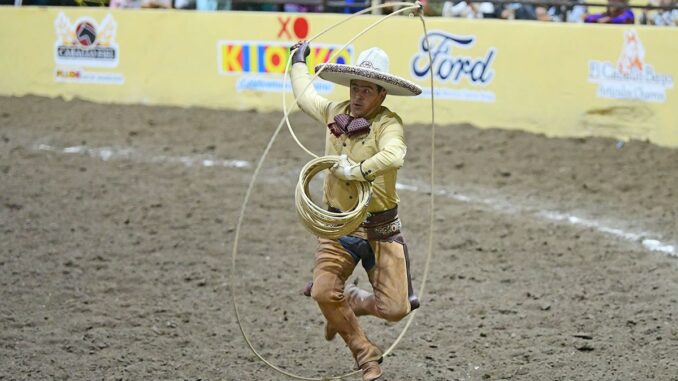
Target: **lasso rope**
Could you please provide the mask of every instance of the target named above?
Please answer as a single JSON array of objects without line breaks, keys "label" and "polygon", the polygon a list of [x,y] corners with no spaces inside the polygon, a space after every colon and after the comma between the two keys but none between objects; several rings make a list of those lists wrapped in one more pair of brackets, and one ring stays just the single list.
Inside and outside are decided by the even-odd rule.
[{"label": "lasso rope", "polygon": [[[238,218],[235,231],[232,253],[231,286],[232,302],[238,326],[247,345],[257,358],[274,370],[293,379],[312,381],[339,380],[357,374],[359,370],[336,376],[328,376],[320,378],[308,377],[297,375],[282,369],[264,358],[254,347],[244,329],[239,312],[236,293],[235,281],[237,273],[236,268],[236,262],[239,239],[246,208],[258,175],[268,154],[285,121],[290,132],[299,146],[312,156],[318,157],[303,146],[294,133],[289,123],[287,107],[285,101],[285,92],[283,88],[283,102],[284,116],[275,130],[256,166],[248,187]],[[422,280],[418,295],[423,296],[432,256],[434,214],[434,206],[435,140],[435,129],[433,85],[433,73],[430,77],[431,91],[431,185],[429,245]],[[386,16],[369,26],[358,34],[333,55],[331,59],[353,41],[386,19],[409,10],[422,9],[422,5],[417,1],[414,6],[410,3],[386,3],[368,8],[349,17],[332,26],[327,28],[308,41],[310,41],[356,16],[366,13],[374,9],[396,6],[405,6],[405,7]],[[404,336],[412,322],[418,310],[414,310],[409,316],[405,326],[393,344],[383,353],[383,357],[387,357],[393,350]],[[427,47],[429,47],[428,36],[425,21],[421,11],[419,15],[425,35]],[[285,76],[285,84],[290,61],[288,60]],[[429,61],[433,62],[429,48]],[[314,74],[313,81],[322,70]],[[314,174],[316,169],[307,171]],[[296,105],[297,97],[292,105]],[[327,160],[337,160],[331,158]]]},{"label": "lasso rope", "polygon": [[351,183],[358,191],[358,201],[353,210],[346,212],[331,212],[315,204],[308,195],[310,182],[316,174],[331,167],[339,160],[339,156],[323,156],[311,160],[302,169],[295,193],[296,208],[298,215],[307,229],[319,237],[334,239],[350,234],[357,229],[367,216],[367,208],[371,195],[371,183],[365,182],[352,181]]}]

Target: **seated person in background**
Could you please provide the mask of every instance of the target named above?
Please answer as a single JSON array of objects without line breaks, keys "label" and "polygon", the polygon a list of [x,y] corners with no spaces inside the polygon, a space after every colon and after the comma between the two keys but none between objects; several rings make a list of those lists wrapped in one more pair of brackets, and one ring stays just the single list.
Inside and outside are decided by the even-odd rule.
[{"label": "seated person in background", "polygon": [[173,1],[171,0],[141,0],[141,8],[157,8],[168,9],[173,8]]},{"label": "seated person in background", "polygon": [[545,6],[541,5],[536,5],[535,8],[536,20],[541,21],[558,21],[550,14],[549,14],[548,10]]},{"label": "seated person in background", "polygon": [[282,9],[281,4],[273,3],[245,3],[238,2],[232,5],[232,9],[242,11],[257,11],[274,12],[278,12]]},{"label": "seated person in background", "polygon": [[494,6],[491,2],[476,3],[465,0],[457,0],[456,3],[451,1],[445,1],[443,5],[442,12],[442,17],[457,17],[475,19],[477,18],[492,17],[495,11]]},{"label": "seated person in background", "polygon": [[109,5],[110,8],[123,8],[136,9],[141,8],[141,5],[142,1],[140,0],[110,0]]},{"label": "seated person in background", "polygon": [[[443,2],[441,1],[437,1],[419,0],[423,8],[423,12],[424,16],[434,17],[441,16],[442,12]],[[392,13],[404,7],[404,5],[390,5],[377,10],[377,14],[382,14],[387,15]],[[384,0],[379,3],[390,4],[397,4],[396,2],[392,2]],[[369,7],[370,2],[364,3]]]},{"label": "seated person in background", "polygon": [[[427,0],[420,0],[420,1],[423,6],[424,17],[425,16],[441,16],[442,14],[442,3],[438,2],[432,2],[432,3]],[[390,12],[382,12],[386,14],[391,13],[392,13],[392,9]]]},{"label": "seated person in background", "polygon": [[496,8],[495,17],[502,19],[514,20],[530,20],[551,21],[551,17],[547,13],[546,8],[540,5],[515,3],[505,3],[503,4],[498,4]]},{"label": "seated person in background", "polygon": [[[643,24],[646,24],[660,26],[678,26],[678,9],[653,9],[643,13]],[[657,6],[678,6],[678,0],[650,0],[648,5]]]},{"label": "seated person in background", "polygon": [[634,14],[628,6],[628,0],[609,0],[607,10],[602,13],[587,15],[584,20],[585,23],[596,23],[619,24],[635,24]]},{"label": "seated person in background", "polygon": [[362,5],[360,1],[352,0],[346,0],[345,2],[348,4],[355,4],[358,6],[350,6],[344,7],[342,13],[349,14],[358,12],[364,9],[366,5],[370,5],[368,4],[363,4]]},{"label": "seated person in background", "polygon": [[[553,6],[549,8],[548,13],[554,21],[561,21],[575,23],[579,23],[584,22],[584,16],[588,14],[588,9],[586,5],[570,5],[566,7],[557,6]],[[577,0],[577,3],[582,3],[582,0]]]},{"label": "seated person in background", "polygon": [[322,4],[318,5],[303,4],[289,3],[284,3],[283,10],[286,12],[307,13],[308,12],[322,12],[323,8]]},{"label": "seated person in background", "polygon": [[195,9],[199,11],[208,11],[227,10],[231,10],[232,6],[232,0],[175,0],[174,7],[178,9]]}]

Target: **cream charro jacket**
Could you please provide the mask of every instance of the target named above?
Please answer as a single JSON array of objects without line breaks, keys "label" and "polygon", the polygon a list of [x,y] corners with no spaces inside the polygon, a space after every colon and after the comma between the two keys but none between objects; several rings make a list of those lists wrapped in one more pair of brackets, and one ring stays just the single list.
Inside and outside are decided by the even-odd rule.
[{"label": "cream charro jacket", "polygon": [[[382,105],[379,112],[369,120],[371,124],[369,133],[354,136],[350,138],[344,135],[338,138],[333,135],[326,126],[334,121],[334,116],[343,113],[349,113],[349,101],[333,102],[319,95],[310,84],[311,78],[306,65],[302,63],[295,63],[291,71],[292,87],[299,106],[305,113],[322,123],[326,128],[325,155],[340,155],[345,154],[352,160],[362,164],[362,169],[367,179],[373,182],[373,194],[368,206],[368,211],[374,213],[394,208],[399,204],[399,198],[396,191],[397,170],[403,165],[406,151],[402,121],[399,116]],[[324,185],[324,201],[330,206],[345,211],[354,207],[357,202],[357,192],[351,184],[328,173]]]}]

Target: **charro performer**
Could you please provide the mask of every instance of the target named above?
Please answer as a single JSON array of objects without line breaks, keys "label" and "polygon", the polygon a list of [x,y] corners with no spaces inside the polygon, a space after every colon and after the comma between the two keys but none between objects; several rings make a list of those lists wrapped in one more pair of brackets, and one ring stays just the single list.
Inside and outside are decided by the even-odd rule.
[{"label": "charro performer", "polygon": [[[325,338],[331,341],[338,333],[349,347],[365,381],[377,380],[381,374],[382,351],[367,338],[358,321],[357,316],[370,315],[390,321],[399,321],[420,305],[412,287],[407,247],[400,231],[401,225],[398,213],[399,198],[396,192],[397,171],[403,164],[406,152],[402,119],[383,105],[386,95],[415,96],[423,91],[417,85],[389,73],[389,60],[387,54],[379,48],[371,48],[360,54],[356,65],[325,64],[320,76],[324,79],[350,88],[350,99],[342,102],[332,102],[318,95],[312,85],[306,62],[310,49],[308,41],[301,41],[293,46],[291,77],[293,90],[300,109],[327,127],[325,154],[342,156],[339,162],[331,168],[324,184],[324,200],[331,211],[349,211],[357,205],[358,195],[351,181],[372,181],[372,196],[368,205],[368,217],[357,230],[336,240],[319,237],[312,280],[305,288],[305,293],[315,299],[326,319]],[[366,291],[347,281],[360,261],[365,269],[372,287],[372,292]]]}]

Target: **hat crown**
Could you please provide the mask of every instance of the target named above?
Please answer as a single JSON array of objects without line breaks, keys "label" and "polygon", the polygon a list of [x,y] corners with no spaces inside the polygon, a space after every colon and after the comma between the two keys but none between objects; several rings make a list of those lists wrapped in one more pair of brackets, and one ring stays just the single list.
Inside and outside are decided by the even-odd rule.
[{"label": "hat crown", "polygon": [[373,47],[364,51],[359,54],[357,67],[360,67],[377,71],[384,73],[389,73],[389,60],[388,56],[385,51],[377,47]]}]

